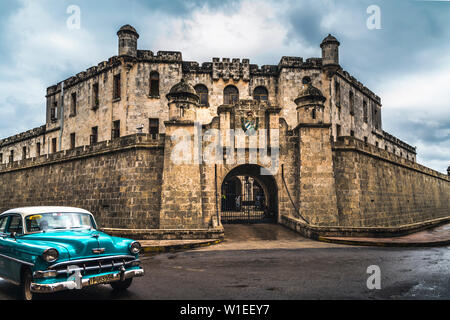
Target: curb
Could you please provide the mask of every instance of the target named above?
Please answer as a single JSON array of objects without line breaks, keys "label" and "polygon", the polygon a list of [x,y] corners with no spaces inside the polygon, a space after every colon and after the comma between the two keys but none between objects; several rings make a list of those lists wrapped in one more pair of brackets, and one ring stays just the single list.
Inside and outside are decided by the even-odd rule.
[{"label": "curb", "polygon": [[193,249],[201,247],[205,247],[218,244],[222,242],[224,240],[220,239],[214,239],[210,240],[199,242],[188,244],[164,245],[146,246],[142,246],[142,250],[141,253],[148,254],[152,254],[172,252],[187,250]]},{"label": "curb", "polygon": [[363,241],[356,240],[340,239],[324,237],[319,236],[318,241],[330,243],[340,244],[347,245],[366,246],[383,247],[434,247],[445,246],[450,245],[450,239],[446,240],[439,241],[425,242],[407,242],[403,243],[399,242],[391,242],[375,241],[371,241],[361,240]]}]

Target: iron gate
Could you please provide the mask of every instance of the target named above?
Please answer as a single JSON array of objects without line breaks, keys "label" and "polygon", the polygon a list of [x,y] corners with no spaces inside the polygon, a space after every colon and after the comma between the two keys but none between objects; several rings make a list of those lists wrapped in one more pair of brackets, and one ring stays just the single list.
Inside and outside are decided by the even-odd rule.
[{"label": "iron gate", "polygon": [[221,218],[222,224],[241,223],[252,223],[273,222],[273,218],[268,209],[266,198],[263,188],[254,180],[252,184],[249,180],[249,177],[245,177],[245,182],[242,186],[242,192],[236,191],[236,186],[231,183],[225,182],[222,188]]}]

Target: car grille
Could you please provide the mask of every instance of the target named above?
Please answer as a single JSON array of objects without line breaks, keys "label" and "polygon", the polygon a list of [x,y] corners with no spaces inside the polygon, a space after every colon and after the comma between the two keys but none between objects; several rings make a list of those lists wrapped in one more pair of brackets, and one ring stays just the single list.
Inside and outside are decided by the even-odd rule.
[{"label": "car grille", "polygon": [[70,261],[55,264],[49,267],[49,270],[57,271],[57,275],[64,275],[71,274],[75,272],[80,271],[82,275],[89,275],[97,273],[103,273],[107,272],[118,271],[134,266],[138,266],[141,261],[133,256],[111,256],[109,257],[101,257],[89,259],[72,260]]}]

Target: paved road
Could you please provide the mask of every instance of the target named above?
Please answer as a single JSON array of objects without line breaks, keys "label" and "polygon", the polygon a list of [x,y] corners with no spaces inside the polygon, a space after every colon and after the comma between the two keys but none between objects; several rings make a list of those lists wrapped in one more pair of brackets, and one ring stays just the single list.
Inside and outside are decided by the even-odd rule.
[{"label": "paved road", "polygon": [[[219,245],[189,251],[143,258],[143,265],[147,272],[145,277],[136,280],[128,292],[121,294],[114,293],[109,286],[100,286],[79,291],[63,292],[48,296],[40,296],[39,299],[90,299],[170,299],[314,299],[450,299],[450,247],[414,249],[357,247],[319,243],[305,239],[280,226],[270,225],[226,227],[227,241]],[[368,277],[367,268],[372,265],[380,266],[381,273],[381,290],[369,290],[366,284]],[[15,299],[16,289],[12,286],[0,280],[0,300]]]}]

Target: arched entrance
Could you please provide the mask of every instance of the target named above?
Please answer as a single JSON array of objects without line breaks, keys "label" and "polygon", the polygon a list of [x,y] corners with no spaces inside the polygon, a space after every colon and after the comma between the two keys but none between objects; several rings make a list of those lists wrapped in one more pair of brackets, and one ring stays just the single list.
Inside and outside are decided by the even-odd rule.
[{"label": "arched entrance", "polygon": [[275,223],[278,212],[278,190],[276,182],[273,176],[269,175],[261,175],[261,167],[257,165],[247,165],[239,166],[230,171],[223,180],[221,191],[221,221],[223,224],[232,223]]}]

